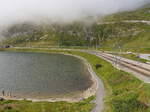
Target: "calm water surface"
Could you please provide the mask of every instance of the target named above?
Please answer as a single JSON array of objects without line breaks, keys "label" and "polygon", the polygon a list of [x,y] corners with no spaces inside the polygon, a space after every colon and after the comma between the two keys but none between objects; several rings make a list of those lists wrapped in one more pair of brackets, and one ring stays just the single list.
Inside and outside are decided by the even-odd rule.
[{"label": "calm water surface", "polygon": [[82,61],[74,57],[61,54],[31,53],[27,53],[5,52],[0,52],[0,95],[4,89],[5,93],[7,93],[11,92],[13,96],[28,98],[46,98],[53,97],[59,95],[63,95],[74,92],[81,91],[82,91],[88,88],[92,83],[88,72]]}]

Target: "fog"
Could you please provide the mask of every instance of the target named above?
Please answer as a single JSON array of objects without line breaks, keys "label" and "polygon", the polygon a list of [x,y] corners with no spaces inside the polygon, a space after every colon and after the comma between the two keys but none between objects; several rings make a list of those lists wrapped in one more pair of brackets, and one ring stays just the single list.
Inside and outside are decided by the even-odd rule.
[{"label": "fog", "polygon": [[114,13],[119,11],[132,10],[141,6],[145,4],[150,3],[150,0],[1,0],[0,5],[0,26],[10,24],[16,22],[31,21],[40,22],[48,20],[55,21],[63,22],[72,21],[80,19],[82,19],[88,16],[93,17],[99,17],[108,14]]}]

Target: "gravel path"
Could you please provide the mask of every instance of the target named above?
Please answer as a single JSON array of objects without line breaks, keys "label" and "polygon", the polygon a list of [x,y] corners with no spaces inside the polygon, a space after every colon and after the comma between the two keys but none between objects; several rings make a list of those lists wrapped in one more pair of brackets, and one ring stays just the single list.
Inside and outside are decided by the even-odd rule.
[{"label": "gravel path", "polygon": [[93,102],[96,104],[95,108],[91,111],[94,112],[101,112],[104,108],[104,104],[105,90],[104,85],[101,79],[95,74],[96,79],[97,77],[98,83],[98,89],[96,95],[96,100]]}]

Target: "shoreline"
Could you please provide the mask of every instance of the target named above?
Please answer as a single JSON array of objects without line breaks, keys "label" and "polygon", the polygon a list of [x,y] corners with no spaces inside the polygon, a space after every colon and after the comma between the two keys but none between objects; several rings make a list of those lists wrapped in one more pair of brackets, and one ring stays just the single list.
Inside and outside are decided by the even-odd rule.
[{"label": "shoreline", "polygon": [[[80,56],[74,55],[67,53],[61,52],[57,52],[57,54],[61,54],[65,55],[72,56],[81,60],[87,69],[89,73],[90,77],[89,75],[91,82],[92,80],[92,85],[88,88],[86,90],[80,91],[76,94],[75,94],[71,97],[72,96],[67,97],[67,96],[62,97],[50,98],[43,99],[33,98],[20,98],[14,97],[4,96],[0,96],[0,97],[5,99],[6,100],[25,100],[35,102],[41,102],[45,101],[52,102],[56,102],[63,101],[72,103],[74,102],[78,102],[88,98],[92,96],[96,95],[96,93],[98,89],[98,80],[96,76],[96,74],[93,70],[91,65],[90,64],[86,59]],[[54,53],[56,52],[51,52]]]}]

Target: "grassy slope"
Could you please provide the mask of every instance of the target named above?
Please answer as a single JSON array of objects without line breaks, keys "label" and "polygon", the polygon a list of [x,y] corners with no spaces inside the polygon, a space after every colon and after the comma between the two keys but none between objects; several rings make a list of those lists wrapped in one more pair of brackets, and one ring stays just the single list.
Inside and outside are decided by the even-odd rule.
[{"label": "grassy slope", "polygon": [[107,50],[111,50],[115,51],[115,50],[117,51],[121,49],[122,51],[126,51],[143,52],[150,53],[150,36],[149,28],[150,30],[150,25],[139,23],[121,23],[122,22],[118,23],[105,25],[105,27],[112,28],[112,31],[107,33],[111,34],[110,35],[110,37],[106,38],[108,39],[104,41],[103,44],[102,48]]},{"label": "grassy slope", "polygon": [[45,102],[38,102],[34,103],[29,101],[0,101],[0,112],[90,112],[94,105],[93,103],[90,103],[93,98],[92,96],[91,98],[90,98],[78,103],[74,103],[60,102],[53,103]]},{"label": "grassy slope", "polygon": [[[120,71],[116,69],[109,63],[93,55],[92,55],[85,53],[78,52],[72,51],[65,51],[57,50],[53,51],[49,50],[27,49],[22,49],[18,50],[14,49],[10,49],[10,51],[15,51],[34,52],[64,52],[84,57],[86,59],[87,59],[92,66],[94,70],[97,74],[103,81],[105,85],[107,95],[105,99],[105,108],[104,112],[150,112],[150,106],[149,108],[150,100],[150,84],[146,84],[132,76],[132,75],[122,71]],[[41,108],[46,109],[51,112],[63,112],[58,109],[64,109],[64,112],[89,112],[92,106],[87,100],[86,103],[69,104],[65,103],[64,102],[62,106],[61,104],[63,103],[53,103],[49,104],[50,103],[45,103],[44,105],[41,103],[35,103],[27,102],[23,103],[21,102],[17,102],[17,105],[20,105],[18,106],[14,106],[14,109],[18,109],[18,112],[24,112],[20,110],[24,109],[24,107],[28,107],[25,112],[38,112]],[[96,64],[101,64],[102,66],[101,68],[97,69],[95,67]],[[69,105],[71,109],[70,111],[66,109]],[[12,105],[16,103],[12,102],[8,105]],[[50,111],[49,109],[55,109]],[[7,112],[6,109],[5,112]],[[55,108],[52,107],[54,106]]]},{"label": "grassy slope", "polygon": [[[4,43],[5,44],[9,44],[15,46],[24,46],[41,47],[45,47],[56,46],[60,45],[61,47],[64,46],[68,46],[66,47],[73,46],[79,46],[84,47],[84,48],[88,46],[90,47],[94,47],[96,43],[103,49],[106,50],[119,50],[117,46],[121,46],[121,49],[124,51],[130,51],[139,52],[150,53],[150,36],[149,28],[150,30],[150,25],[139,23],[125,23],[117,22],[119,23],[111,24],[106,24],[102,25],[92,24],[94,25],[90,26],[91,32],[93,34],[90,34],[91,37],[95,37],[95,40],[91,41],[84,40],[87,34],[83,31],[84,27],[82,26],[79,28],[81,29],[79,33],[81,35],[76,36],[74,35],[68,34],[68,31],[74,31],[78,29],[79,30],[78,28],[72,28],[66,31],[65,33],[61,34],[57,33],[60,31],[56,32],[51,33],[53,34],[48,34],[48,36],[41,40],[40,39],[43,35],[47,35],[47,33],[43,33],[34,34],[34,35],[33,39],[30,35],[24,37],[24,36],[15,37],[7,39]],[[41,29],[41,32],[44,32],[45,30]],[[46,29],[46,32],[50,31],[47,29]],[[55,35],[55,37],[50,37],[53,35]],[[83,36],[82,34],[83,32]]]},{"label": "grassy slope", "polygon": [[[121,47],[123,51],[128,51],[128,50],[136,52],[150,53],[150,35],[149,28],[150,30],[150,25],[145,24],[141,23],[124,23],[120,21],[127,20],[150,20],[150,9],[147,5],[147,8],[139,9],[138,9],[134,11],[127,12],[123,12],[107,16],[103,18],[103,21],[114,21],[117,23],[111,24],[104,24],[98,25],[97,23],[87,26],[86,25],[79,22],[71,23],[73,24],[62,25],[54,24],[50,25],[46,24],[40,25],[36,25],[29,23],[17,24],[10,27],[5,35],[8,37],[3,43],[5,44],[9,44],[15,46],[29,46],[38,47],[61,46],[80,46],[84,47],[87,46],[92,47],[96,45],[96,44],[102,48],[102,49],[109,50],[118,50],[118,46],[122,46]],[[91,41],[87,38],[92,38]]]},{"label": "grassy slope", "polygon": [[[122,23],[122,25],[116,25],[118,24],[125,20],[145,20],[150,21],[150,4],[149,4],[145,7],[147,8],[143,8],[132,11],[121,12],[119,13],[110,15],[103,18],[103,21],[106,22],[115,22],[117,23],[113,24],[114,28],[116,28],[121,29],[117,31],[121,33],[119,34],[124,34],[120,32],[124,32],[128,35],[123,36],[121,35],[115,35],[122,38],[118,38],[120,39],[113,38],[104,42],[105,46],[104,45],[105,49],[112,50],[117,50],[117,47],[112,47],[106,48],[109,44],[113,44],[120,41],[120,44],[122,48],[122,51],[129,51],[145,53],[150,53],[150,35],[149,28],[150,30],[150,25],[143,24],[137,23]],[[110,23],[109,25],[111,25]]]},{"label": "grassy slope", "polygon": [[130,20],[148,20],[149,22],[150,18],[150,4],[145,7],[147,8],[143,8],[131,11],[122,12],[115,14],[110,15],[106,17],[104,17],[104,21],[115,21]]},{"label": "grassy slope", "polygon": [[[150,53],[150,25],[145,24],[141,23],[124,23],[120,21],[127,20],[150,20],[150,8],[142,8],[144,9],[140,9],[133,11],[127,12],[123,12],[107,16],[102,20],[105,21],[114,21],[117,23],[111,24],[102,24],[98,25],[97,23],[93,23],[92,25],[86,26],[86,25],[79,22],[71,23],[73,24],[61,25],[56,24],[50,25],[31,25],[31,23],[17,24],[10,27],[5,35],[7,36],[5,37],[10,37],[12,38],[8,38],[2,43],[5,44],[9,44],[15,46],[25,46],[40,47],[61,46],[75,46],[88,47],[86,46],[92,47],[96,46],[96,44],[102,48],[100,49],[117,51],[119,47],[117,46],[121,46],[122,51],[130,51],[137,52]],[[89,38],[93,38],[91,40],[91,42]]]}]

